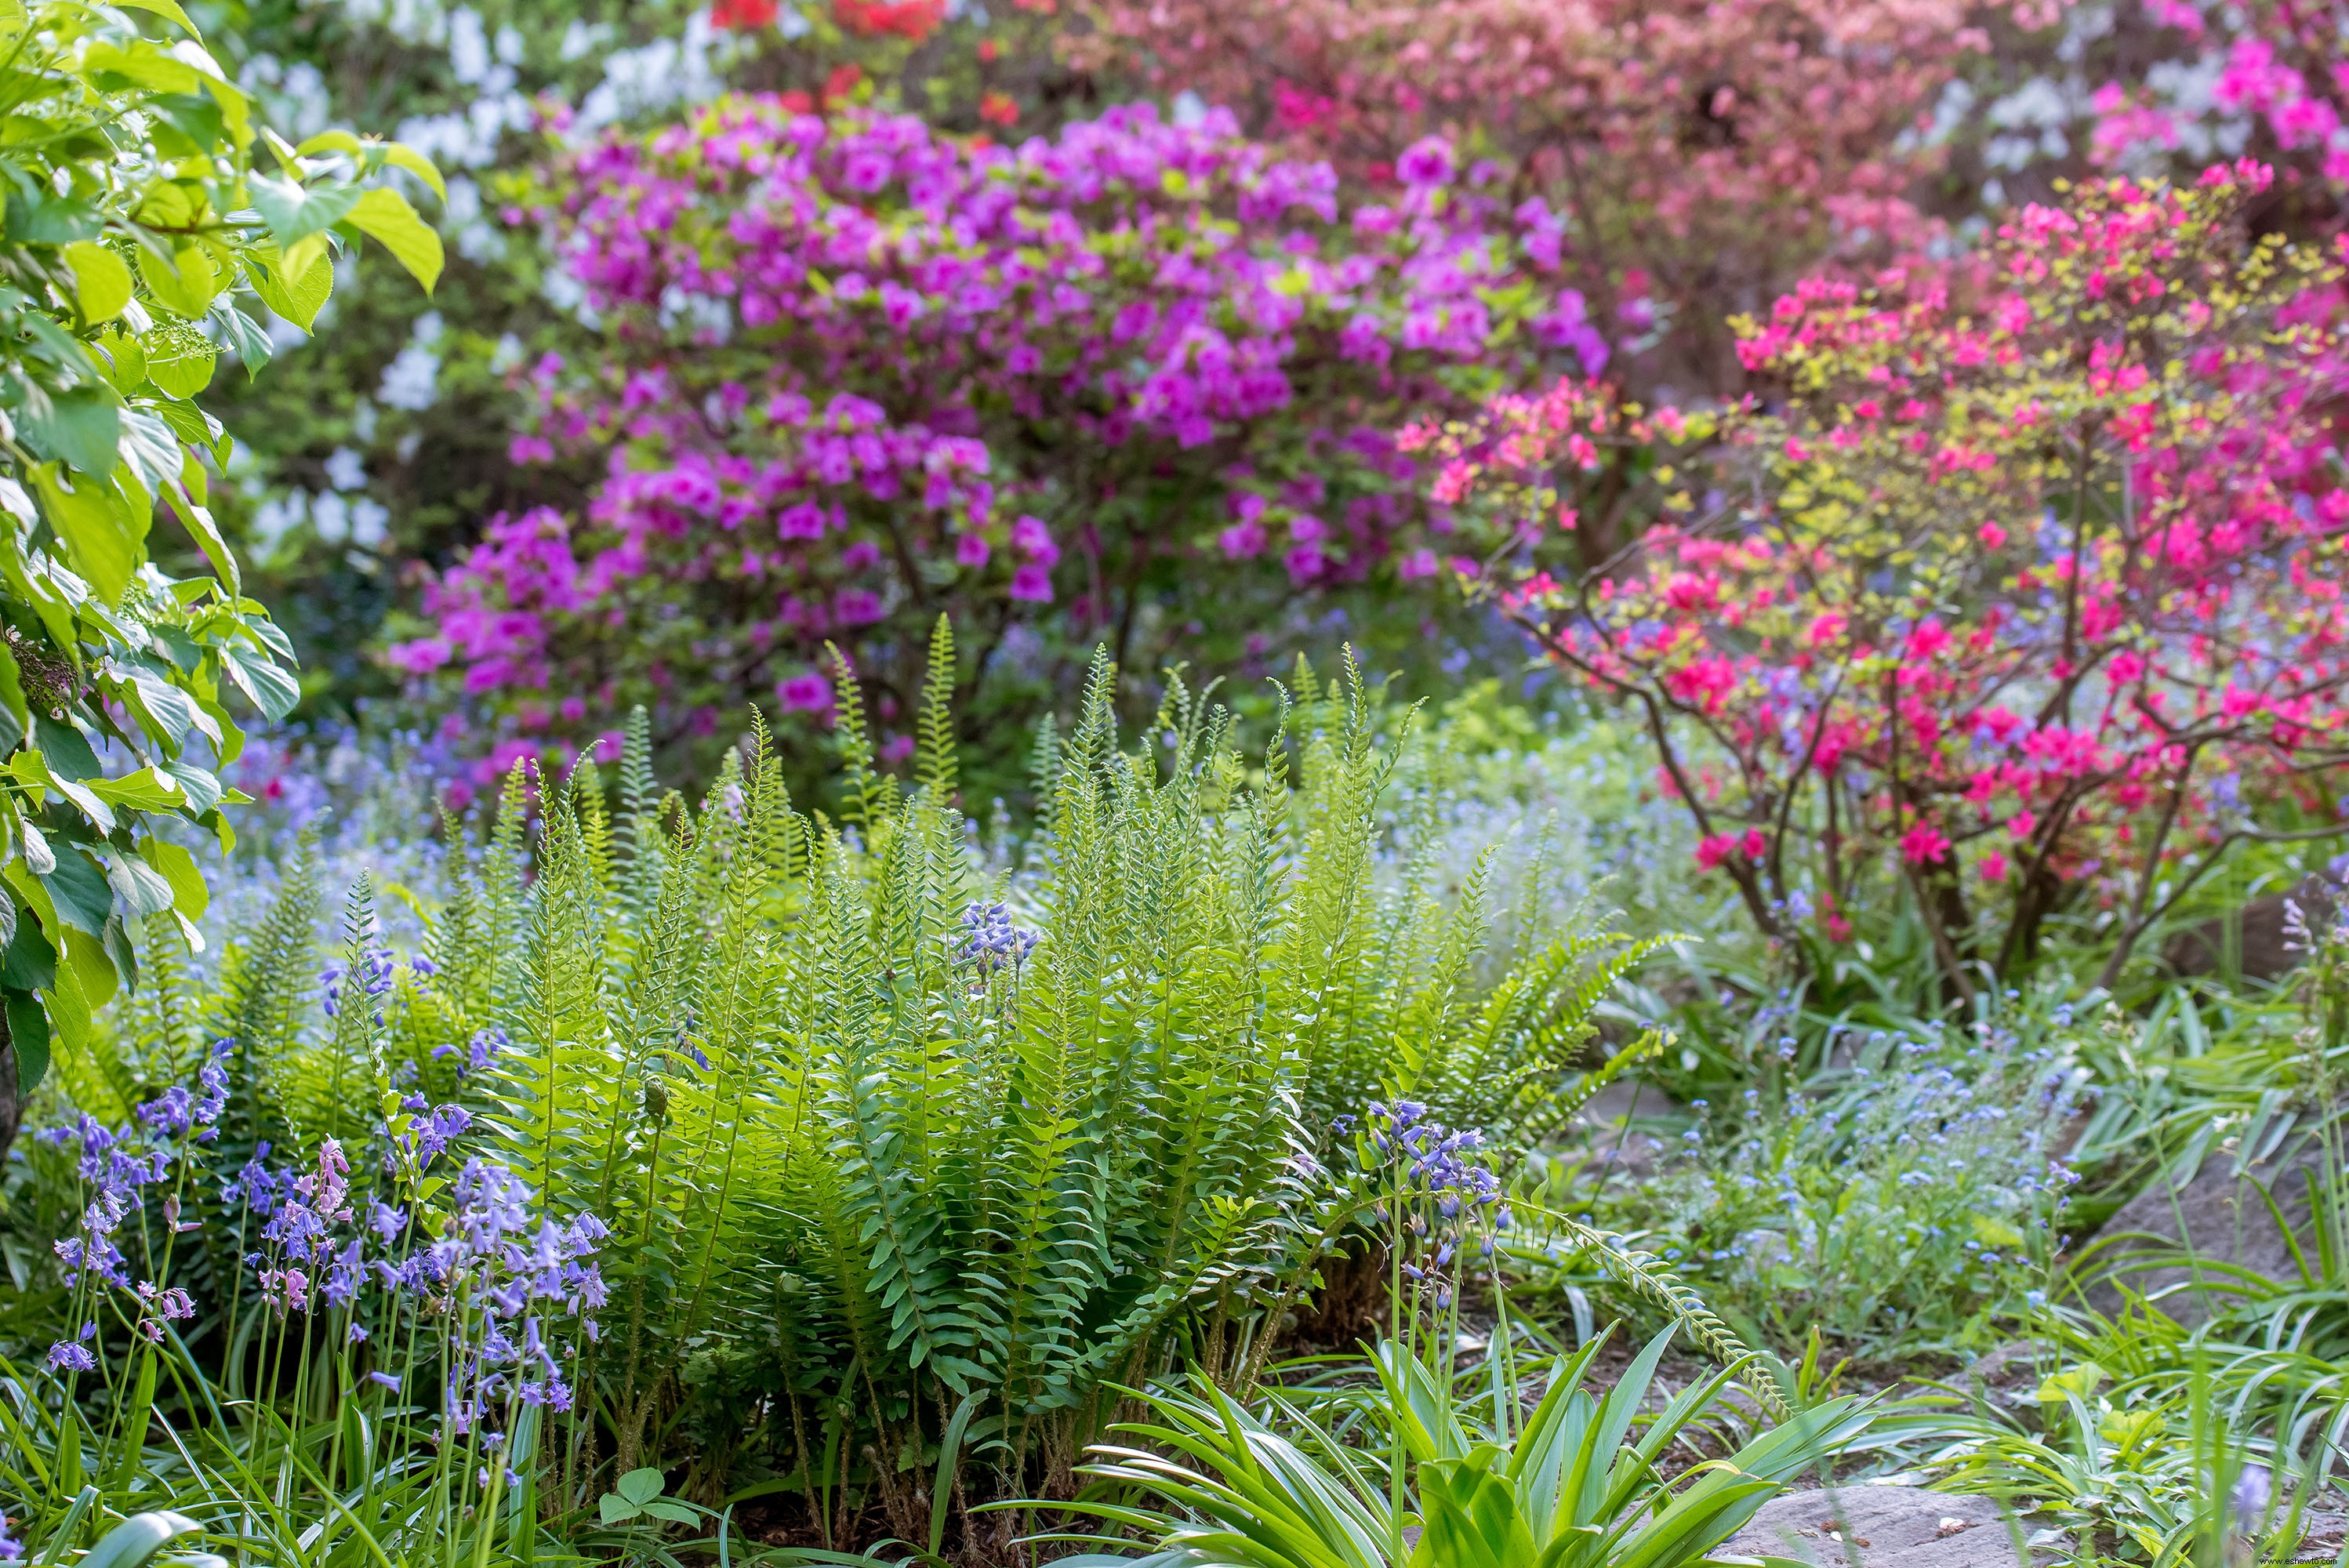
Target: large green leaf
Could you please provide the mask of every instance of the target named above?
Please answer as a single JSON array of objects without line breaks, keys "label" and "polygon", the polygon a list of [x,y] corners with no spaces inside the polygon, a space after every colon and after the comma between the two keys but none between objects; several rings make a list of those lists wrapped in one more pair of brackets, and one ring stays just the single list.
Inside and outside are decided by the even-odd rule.
[{"label": "large green leaf", "polygon": [[0,993],[16,1063],[18,1094],[28,1094],[44,1081],[51,1060],[49,1020],[37,997],[28,992],[11,987]]},{"label": "large green leaf", "polygon": [[437,232],[423,221],[403,194],[380,185],[367,190],[352,209],[348,222],[361,232],[383,243],[429,293],[434,288],[444,263],[443,245]]},{"label": "large green leaf", "polygon": [[219,655],[233,681],[272,723],[284,718],[300,699],[299,683],[265,655],[222,647]]},{"label": "large green leaf", "polygon": [[307,332],[331,293],[334,268],[330,258],[322,253],[313,255],[305,272],[290,284],[280,273],[278,258],[273,254],[248,266],[248,275],[256,294],[274,314]]},{"label": "large green leaf", "polygon": [[36,385],[31,387],[16,418],[20,431],[36,454],[54,462],[65,462],[84,474],[101,477],[110,474],[118,460],[117,449],[120,428],[119,397],[109,388],[92,386],[55,393]]},{"label": "large green leaf", "polygon": [[1537,1548],[1509,1482],[1492,1472],[1492,1466],[1505,1456],[1499,1449],[1485,1445],[1463,1460],[1441,1461],[1421,1467],[1422,1538],[1411,1559],[1411,1568],[1534,1568]]},{"label": "large green leaf", "polygon": [[213,376],[218,353],[216,346],[188,321],[162,320],[140,339],[147,359],[148,379],[166,396],[177,399],[191,398],[208,387]]},{"label": "large green leaf", "polygon": [[11,192],[6,204],[7,238],[16,243],[61,245],[95,239],[103,230],[102,215],[80,201],[51,195],[33,201]]},{"label": "large green leaf", "polygon": [[86,475],[68,479],[51,462],[35,468],[31,474],[46,516],[67,547],[75,567],[109,604],[119,603],[125,587],[143,559],[143,550],[120,515],[121,506],[108,485]]},{"label": "large green leaf", "polygon": [[112,250],[95,242],[84,241],[67,245],[61,255],[75,274],[77,302],[86,322],[95,325],[112,319],[132,298],[133,284],[129,269]]},{"label": "large green leaf", "polygon": [[137,256],[139,273],[157,302],[169,310],[191,320],[202,316],[220,292],[221,282],[209,253],[199,244],[187,242],[174,247],[168,261],[152,250],[142,247]]},{"label": "large green leaf", "polygon": [[67,844],[57,847],[55,870],[38,878],[54,901],[58,919],[65,926],[94,937],[101,936],[113,905],[113,891],[106,875],[86,854]]},{"label": "large green leaf", "polygon": [[248,183],[254,207],[269,227],[272,236],[281,248],[289,246],[301,238],[324,232],[350,216],[365,193],[365,188],[354,184],[305,188],[289,180],[256,175]]}]

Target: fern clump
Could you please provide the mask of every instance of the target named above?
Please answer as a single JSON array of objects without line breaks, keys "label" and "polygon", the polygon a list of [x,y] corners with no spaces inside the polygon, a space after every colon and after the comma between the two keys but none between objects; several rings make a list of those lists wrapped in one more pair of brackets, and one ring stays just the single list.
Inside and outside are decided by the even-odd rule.
[{"label": "fern clump", "polygon": [[[817,1541],[933,1540],[953,1512],[1001,1496],[1061,1496],[1132,1388],[1185,1367],[1247,1382],[1327,1262],[1377,1216],[1344,1128],[1372,1101],[1405,1097],[1501,1152],[1537,1139],[1653,1040],[1586,1071],[1592,1008],[1641,947],[1523,906],[1503,922],[1488,908],[1489,856],[1448,900],[1381,803],[1412,727],[1384,723],[1352,667],[1326,690],[1306,674],[1263,753],[1244,752],[1231,713],[1175,678],[1144,735],[1121,737],[1103,658],[1073,724],[1036,739],[1036,826],[1010,861],[980,854],[957,791],[950,637],[941,624],[909,780],[877,769],[856,707],[843,710],[839,814],[801,808],[758,725],[695,805],[654,783],[643,715],[632,723],[612,806],[592,764],[560,780],[513,774],[491,832],[426,912],[424,951],[400,962],[380,950],[366,889],[351,898],[332,1017],[317,1005],[315,877],[293,874],[281,909],[230,952],[209,1016],[241,1080],[223,1121],[225,1149],[302,1153],[330,1135],[357,1144],[419,1095],[466,1109],[469,1148],[512,1173],[546,1219],[594,1215],[606,1293],[577,1355],[577,1399],[538,1437],[543,1509],[584,1507],[616,1475],[690,1460],[686,1492],[713,1502],[747,1486]],[[136,1032],[165,1055],[196,1048],[181,1006]],[[1615,1245],[1561,1219],[1535,1227],[1581,1248]],[[1618,1256],[1635,1289],[1671,1290],[1640,1258]]]}]

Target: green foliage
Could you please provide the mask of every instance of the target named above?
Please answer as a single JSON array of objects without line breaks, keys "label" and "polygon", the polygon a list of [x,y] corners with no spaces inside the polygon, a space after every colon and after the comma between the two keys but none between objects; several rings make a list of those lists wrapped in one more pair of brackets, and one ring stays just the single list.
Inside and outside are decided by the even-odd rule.
[{"label": "green foliage", "polygon": [[[1506,1356],[1487,1356],[1477,1373],[1487,1386],[1464,1398],[1454,1392],[1448,1341],[1438,1366],[1387,1342],[1370,1359],[1377,1385],[1351,1405],[1361,1418],[1347,1434],[1278,1396],[1258,1413],[1204,1381],[1187,1392],[1144,1395],[1153,1421],[1118,1427],[1143,1446],[1100,1446],[1085,1472],[1120,1486],[1087,1511],[1158,1542],[1150,1568],[1305,1568],[1338,1562],[1367,1568],[1592,1568],[1600,1563],[1670,1568],[1703,1560],[1784,1484],[1859,1437],[1870,1418],[1849,1396],[1819,1403],[1673,1485],[1659,1471],[1659,1458],[1722,1398],[1740,1368],[1735,1363],[1671,1398],[1660,1412],[1643,1409],[1671,1336],[1653,1340],[1600,1397],[1582,1387],[1609,1336],[1554,1359],[1529,1415]],[[1087,1568],[1132,1559],[1089,1556]]]},{"label": "green foliage", "polygon": [[[1792,1349],[1815,1331],[1867,1353],[1994,1343],[2035,1290],[2043,1301],[2059,1245],[2056,1226],[2073,1177],[2054,1158],[2079,1108],[2083,1073],[2059,1039],[2043,1044],[2001,1027],[1961,1044],[1937,1029],[1920,1037],[1875,1035],[1846,1043],[1844,1065],[1803,1082],[1774,1082],[1719,1106],[1698,1101],[1699,1124],[1650,1180],[1617,1191],[1604,1206],[1615,1223],[1638,1230],[1727,1317],[1770,1344]],[[1578,1190],[1583,1173],[1561,1166],[1552,1178],[1564,1191]]]},{"label": "green foliage", "polygon": [[[560,782],[515,772],[492,830],[426,911],[423,965],[392,963],[363,884],[346,903],[341,974],[388,975],[375,1009],[347,987],[335,1016],[318,1016],[316,863],[295,865],[276,910],[233,945],[202,993],[155,944],[169,986],[110,1019],[111,1064],[75,1075],[102,1113],[120,1114],[227,1037],[228,1102],[185,1212],[222,1240],[177,1253],[168,1268],[232,1326],[270,1320],[235,1266],[241,1221],[211,1191],[264,1141],[302,1161],[331,1137],[357,1150],[412,1124],[409,1091],[476,1108],[465,1150],[512,1168],[546,1215],[598,1217],[608,1298],[575,1367],[576,1405],[538,1418],[534,1505],[550,1531],[633,1553],[688,1507],[698,1522],[747,1494],[821,1541],[938,1540],[971,1504],[1014,1494],[1058,1495],[1134,1383],[1195,1366],[1241,1387],[1387,1189],[1332,1128],[1373,1098],[1414,1097],[1513,1151],[1656,1043],[1582,1070],[1597,998],[1644,950],[1527,900],[1503,928],[1480,897],[1438,898],[1409,831],[1381,819],[1410,729],[1386,730],[1357,673],[1328,686],[1304,672],[1286,724],[1260,760],[1241,752],[1232,715],[1179,682],[1142,738],[1120,738],[1102,660],[1077,719],[1038,755],[1050,808],[1016,866],[977,854],[958,803],[948,716],[932,707],[909,789],[875,774],[850,719],[843,820],[795,807],[756,723],[696,808],[654,784],[643,716],[631,725],[614,815],[592,765]],[[1522,1233],[1605,1257],[1704,1337],[1720,1329],[1654,1267],[1563,1216],[1527,1216]],[[233,1331],[195,1349],[170,1420],[191,1420],[206,1387],[253,1394],[250,1356]],[[321,1362],[266,1440],[305,1444],[357,1369]],[[185,1483],[216,1502],[241,1486],[220,1455],[194,1480],[153,1449],[156,1496]],[[62,1157],[41,1150],[66,1224],[79,1208]],[[426,1500],[387,1474],[381,1521]]]},{"label": "green foliage", "polygon": [[[78,1046],[121,979],[135,979],[131,929],[168,917],[189,932],[204,909],[203,882],[188,851],[157,838],[151,818],[175,814],[232,839],[219,808],[230,796],[213,769],[235,757],[243,738],[227,706],[234,690],[274,721],[296,698],[290,648],[258,602],[243,596],[237,563],[208,510],[209,475],[232,451],[219,423],[192,400],[209,386],[221,344],[257,373],[272,341],[239,302],[255,298],[278,316],[306,327],[332,290],[334,249],[372,236],[429,287],[439,271],[439,242],[381,173],[393,166],[437,184],[431,165],[409,149],[326,130],[295,150],[255,122],[247,95],[225,79],[176,3],[153,0],[129,14],[178,40],[143,34],[126,15],[63,3],[0,8],[0,90],[16,108],[0,169],[7,209],[0,274],[0,851],[8,889],[0,911],[11,1064],[0,1056],[0,1148],[14,1125],[15,1095],[44,1077],[51,1032]],[[202,559],[202,575],[174,581],[148,564],[150,528],[160,506],[187,531]],[[275,172],[255,161],[264,142]]]}]

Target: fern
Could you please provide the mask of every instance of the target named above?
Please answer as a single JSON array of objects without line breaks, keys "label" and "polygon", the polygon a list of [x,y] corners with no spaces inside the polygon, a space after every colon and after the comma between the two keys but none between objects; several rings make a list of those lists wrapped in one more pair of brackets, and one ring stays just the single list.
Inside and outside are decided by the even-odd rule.
[{"label": "fern", "polygon": [[[1588,919],[1552,923],[1530,872],[1505,924],[1493,913],[1497,858],[1439,897],[1431,802],[1392,809],[1393,780],[1421,740],[1349,656],[1330,681],[1300,664],[1261,758],[1245,753],[1233,714],[1174,670],[1143,736],[1120,734],[1115,666],[1097,653],[1072,725],[1040,727],[1030,758],[1037,824],[1016,860],[978,856],[957,795],[951,630],[934,635],[909,787],[878,771],[852,669],[838,659],[841,820],[795,807],[760,719],[696,804],[658,791],[645,716],[630,716],[612,809],[592,766],[560,780],[513,772],[485,843],[452,851],[448,892],[429,913],[429,972],[329,1023],[316,1015],[315,874],[297,865],[279,907],[231,956],[213,1015],[251,1066],[245,1147],[416,1076],[479,1107],[489,1155],[523,1172],[550,1216],[592,1209],[609,1228],[603,1336],[578,1371],[592,1393],[564,1439],[584,1486],[607,1437],[623,1469],[654,1456],[677,1423],[719,1434],[694,1483],[720,1496],[729,1462],[763,1463],[775,1474],[881,1509],[899,1532],[927,1527],[913,1479],[967,1398],[982,1424],[986,1496],[1061,1488],[1122,1395],[1196,1354],[1244,1379],[1350,1220],[1345,1202],[1309,1186],[1338,1116],[1403,1094],[1507,1147],[1537,1135],[1658,1043],[1652,1036],[1586,1072],[1593,1009],[1645,952]],[[1547,1215],[1547,1239],[1595,1252],[1726,1352],[1733,1342],[1651,1258]],[[184,1006],[159,988],[150,1035],[185,1050]],[[346,919],[355,965],[372,924],[363,889]],[[456,1075],[482,1040],[506,1041],[486,1072]],[[160,988],[178,985],[167,954],[149,959]]]}]

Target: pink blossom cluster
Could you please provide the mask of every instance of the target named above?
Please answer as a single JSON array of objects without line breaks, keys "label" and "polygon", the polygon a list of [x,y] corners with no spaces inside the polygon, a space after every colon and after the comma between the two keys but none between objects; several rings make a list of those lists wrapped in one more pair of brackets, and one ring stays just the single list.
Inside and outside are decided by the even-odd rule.
[{"label": "pink blossom cluster", "polygon": [[819,119],[766,97],[737,97],[649,136],[616,137],[562,160],[516,221],[537,222],[603,321],[605,347],[581,364],[549,356],[524,377],[537,412],[513,443],[517,459],[598,463],[585,513],[505,516],[428,590],[429,631],[393,650],[400,668],[512,697],[526,727],[575,722],[587,707],[649,699],[687,722],[751,696],[820,714],[831,702],[819,650],[836,639],[881,677],[936,614],[1079,640],[1129,624],[1154,573],[1220,606],[1234,592],[1282,594],[1368,578],[1420,510],[1416,468],[1386,434],[1412,409],[1466,408],[1475,396],[1609,357],[1578,294],[1557,281],[1559,221],[1539,200],[1510,201],[1497,166],[1463,162],[1440,137],[1413,145],[1392,200],[1343,204],[1327,163],[1287,160],[1239,135],[1228,113],[1178,126],[1137,105],[1012,149],[858,108]]},{"label": "pink blossom cluster", "polygon": [[2132,168],[2154,165],[2256,137],[2259,152],[2278,161],[2289,177],[2313,175],[2335,190],[2349,182],[2349,64],[2341,54],[2349,15],[2338,4],[2288,5],[2264,0],[2204,10],[2186,0],[2149,0],[2143,10],[2148,31],[2136,42],[2126,77],[2106,82],[2095,96],[2089,154],[2099,164]]},{"label": "pink blossom cluster", "polygon": [[1275,5],[1225,0],[1079,0],[1089,26],[1065,43],[1077,62],[1242,107],[1254,129],[1299,155],[1332,157],[1350,176],[1376,183],[1409,175],[1413,147],[1433,132],[1473,139],[1507,160],[1522,191],[1544,194],[1558,211],[1568,275],[1621,335],[1633,384],[1733,392],[1738,381],[1721,319],[1723,302],[1767,298],[1826,258],[1882,258],[1937,233],[1924,198],[1947,153],[1946,137],[1926,133],[1943,89],[1967,76],[1998,36],[2045,27],[2056,4],[1971,5],[1960,0],[1291,0]]},{"label": "pink blossom cluster", "polygon": [[2270,170],[2245,161],[2184,189],[2114,181],[2082,189],[2066,206],[2023,208],[1963,273],[1888,272],[1870,288],[1820,277],[1739,326],[1743,362],[1778,394],[1716,414],[1643,413],[1587,381],[1498,399],[1474,425],[1407,428],[1403,445],[1434,459],[1436,490],[1482,521],[1488,591],[1561,662],[1648,716],[1659,751],[1658,786],[1693,814],[1702,865],[1729,874],[1766,931],[1844,933],[1856,883],[1883,873],[1910,883],[1952,971],[2025,956],[2044,920],[2085,892],[2116,912],[2121,950],[2230,844],[2286,830],[2319,837],[2347,831],[2330,805],[2349,757],[2349,491],[2339,487],[2341,401],[2349,387],[2340,268],[2309,247],[2246,243],[2239,216],[2271,186]]}]

